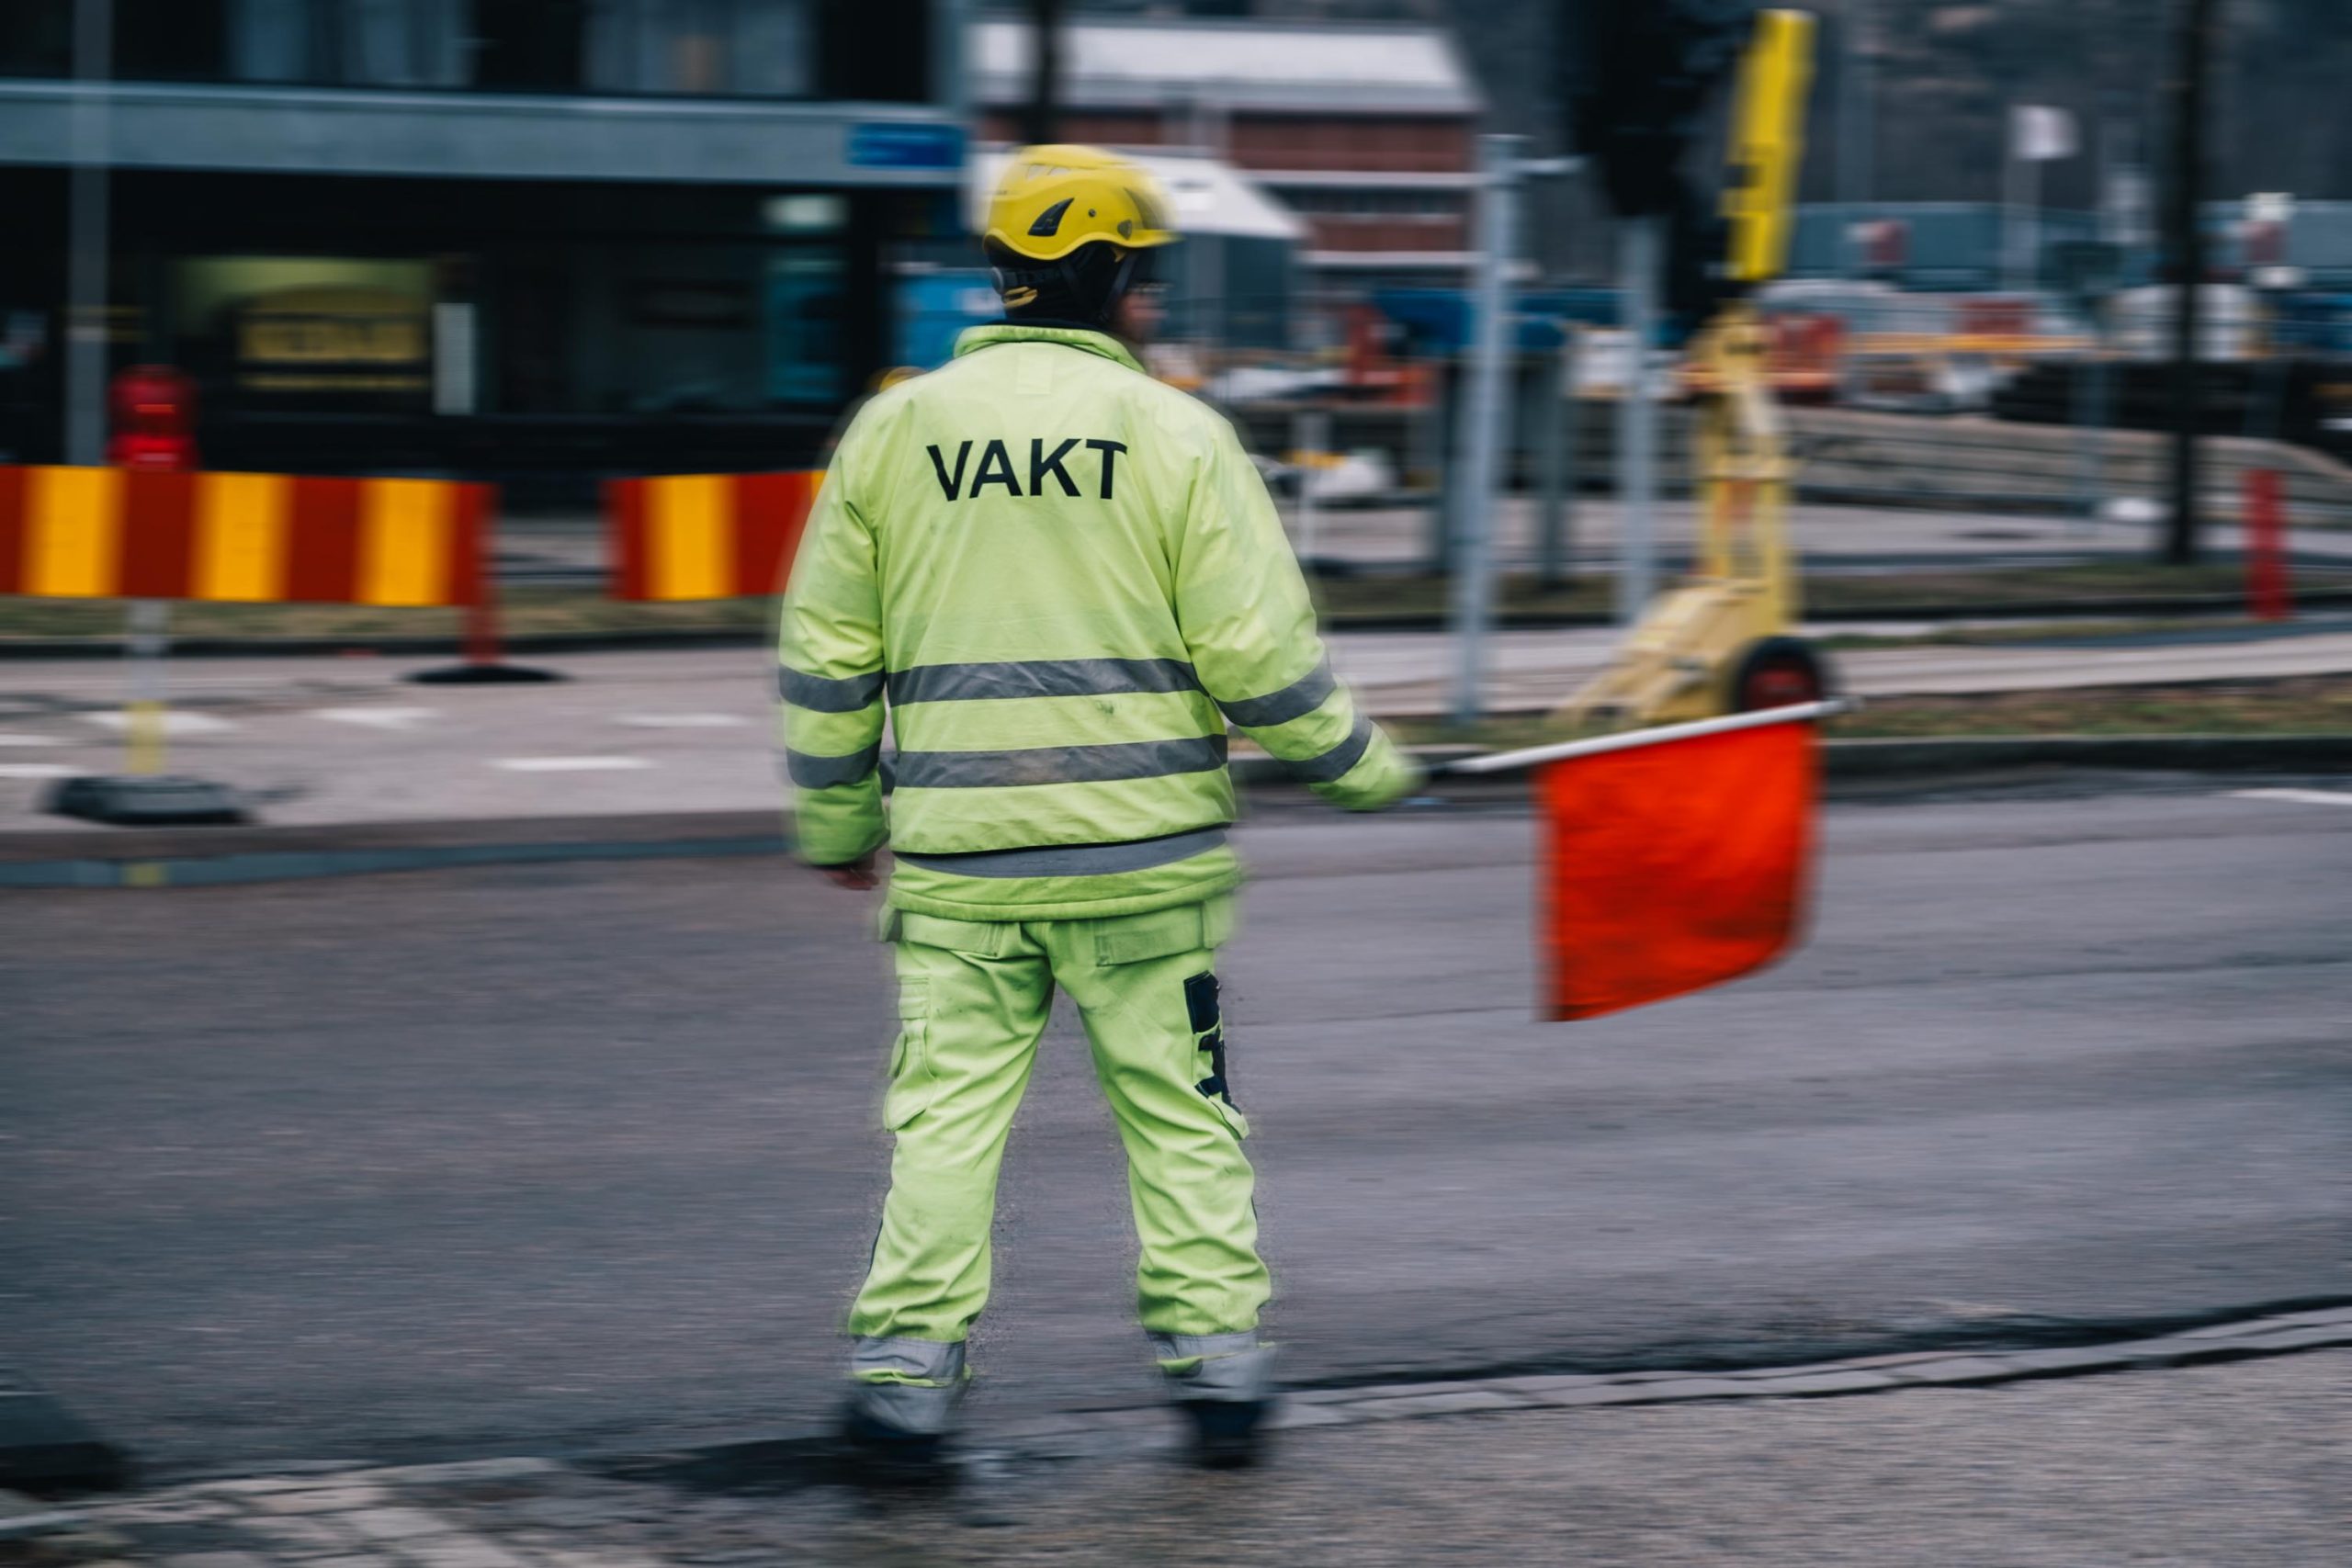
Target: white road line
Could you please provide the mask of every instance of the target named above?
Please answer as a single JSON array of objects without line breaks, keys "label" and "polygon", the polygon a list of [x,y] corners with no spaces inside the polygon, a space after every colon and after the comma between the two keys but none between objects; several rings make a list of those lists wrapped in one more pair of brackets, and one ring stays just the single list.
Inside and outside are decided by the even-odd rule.
[{"label": "white road line", "polygon": [[58,779],[76,776],[87,771],[65,764],[39,762],[0,763],[0,779],[17,779],[33,780]]},{"label": "white road line", "polygon": [[314,716],[334,722],[390,731],[406,731],[437,716],[437,710],[422,707],[349,707],[317,710]]},{"label": "white road line", "polygon": [[529,773],[624,771],[648,769],[657,765],[650,760],[625,756],[561,756],[499,759],[491,764],[503,770]]},{"label": "white road line", "polygon": [[667,713],[621,716],[616,722],[629,726],[654,728],[736,728],[747,725],[750,721],[739,715],[721,713]]},{"label": "white road line", "polygon": [[65,743],[62,739],[49,736],[17,733],[0,733],[0,748],[30,748],[58,746]]},{"label": "white road line", "polygon": [[2352,792],[2340,792],[2290,788],[2268,788],[2231,792],[2237,798],[2274,800],[2341,807],[2352,807]]},{"label": "white road line", "polygon": [[[198,712],[168,709],[163,716],[163,728],[166,735],[187,736],[220,733],[234,729],[238,727],[232,722]],[[87,722],[120,733],[128,728],[129,716],[120,710],[81,715]]]}]

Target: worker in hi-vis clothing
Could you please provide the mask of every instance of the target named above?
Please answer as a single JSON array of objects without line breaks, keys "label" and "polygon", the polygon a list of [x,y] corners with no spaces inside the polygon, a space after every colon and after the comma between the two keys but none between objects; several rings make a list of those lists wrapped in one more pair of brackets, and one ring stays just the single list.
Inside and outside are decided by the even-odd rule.
[{"label": "worker in hi-vis clothing", "polygon": [[[1038,146],[1016,152],[989,209],[985,243],[1006,319],[964,332],[947,366],[874,395],[842,436],[800,545],[783,608],[779,674],[799,854],[843,888],[871,888],[885,842],[894,856],[882,934],[895,944],[900,1021],[881,1114],[895,1141],[890,1187],[866,1277],[850,1314],[852,1391],[844,1435],[861,1452],[923,1463],[936,1458],[966,1382],[966,1337],[989,1297],[992,1218],[1001,1156],[1057,987],[1077,1004],[1128,1160],[1142,1324],[1207,1463],[1246,1462],[1272,1393],[1270,1352],[1256,1333],[1268,1290],[1214,963],[1243,873],[1226,837],[1237,807],[1227,762],[1228,720],[1324,796],[1352,810],[1385,807],[1416,786],[1419,773],[1331,676],[1303,579],[1265,487],[1225,418],[1145,373],[1133,352],[1157,310],[1143,288],[1153,250],[1174,242],[1163,199],[1142,171],[1090,147]],[[885,699],[895,744],[895,795],[885,804]]]}]

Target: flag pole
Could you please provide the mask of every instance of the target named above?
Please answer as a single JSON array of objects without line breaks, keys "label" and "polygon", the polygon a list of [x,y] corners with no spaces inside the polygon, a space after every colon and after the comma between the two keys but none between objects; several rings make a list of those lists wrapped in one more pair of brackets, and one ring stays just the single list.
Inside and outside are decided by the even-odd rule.
[{"label": "flag pole", "polygon": [[1835,698],[1589,738],[1582,739],[1465,759],[1442,765],[1444,773],[1484,773],[1514,771],[1544,763],[1603,754],[1645,746],[1750,729],[1778,724],[1815,720],[1855,709],[1860,705],[1851,699]]}]

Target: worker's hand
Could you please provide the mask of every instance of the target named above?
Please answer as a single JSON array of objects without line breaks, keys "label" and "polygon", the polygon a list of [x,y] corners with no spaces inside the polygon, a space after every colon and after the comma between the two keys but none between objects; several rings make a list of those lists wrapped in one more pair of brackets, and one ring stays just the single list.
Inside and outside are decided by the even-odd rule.
[{"label": "worker's hand", "polygon": [[875,868],[875,853],[870,851],[854,861],[814,868],[835,886],[851,891],[866,891],[876,887],[878,880]]}]

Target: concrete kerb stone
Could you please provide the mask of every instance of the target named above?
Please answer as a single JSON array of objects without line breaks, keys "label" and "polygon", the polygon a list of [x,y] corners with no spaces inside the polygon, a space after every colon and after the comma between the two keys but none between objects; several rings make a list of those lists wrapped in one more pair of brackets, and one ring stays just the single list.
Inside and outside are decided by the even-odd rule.
[{"label": "concrete kerb stone", "polygon": [[1906,1384],[1958,1384],[2007,1381],[2015,1374],[1998,1357],[1960,1357],[1885,1369],[1883,1374],[1893,1382]]},{"label": "concrete kerb stone", "polygon": [[1756,1393],[1776,1397],[1820,1396],[1872,1392],[1894,1386],[1894,1379],[1880,1373],[1861,1371],[1829,1371],[1757,1380]]},{"label": "concrete kerb stone", "polygon": [[[2025,601],[2005,600],[1932,602],[1815,608],[1806,617],[1819,624],[1983,620],[2057,622],[2109,616],[2156,617],[2242,612],[2243,595],[2201,593],[2090,596]],[[182,660],[306,658],[367,653],[388,658],[444,658],[465,653],[463,639],[447,636],[243,637],[209,635],[174,640],[173,655]],[[517,658],[681,649],[765,649],[773,644],[772,633],[754,627],[646,628],[583,632],[518,633],[502,638],[503,652]],[[111,635],[80,636],[0,636],[0,662],[69,660],[110,660],[124,657],[124,639]],[[1451,618],[1440,612],[1341,611],[1323,617],[1326,631],[1447,631]],[[1608,612],[1503,611],[1494,624],[1503,631],[1601,627],[1614,623]],[[2305,609],[2352,606],[2352,588],[2306,585],[2294,597]]]},{"label": "concrete kerb stone", "polygon": [[2337,771],[2352,767],[2352,736],[2337,734],[2248,735],[2189,735],[2049,736],[1837,739],[1823,747],[1825,773],[1831,782],[1945,777],[2034,768],[2097,768],[2193,772]]},{"label": "concrete kerb stone", "polygon": [[130,1472],[125,1455],[50,1393],[0,1365],[0,1486],[25,1485],[37,1487],[111,1486],[121,1484]]},{"label": "concrete kerb stone", "polygon": [[1284,1427],[1328,1428],[1374,1421],[1491,1414],[1508,1411],[1713,1400],[1821,1397],[1945,1386],[1974,1385],[2175,1365],[2183,1361],[2277,1354],[2352,1344],[2352,1306],[2314,1309],[2241,1320],[2181,1333],[2092,1346],[1997,1350],[1901,1352],[1784,1367],[1723,1371],[1648,1370],[1611,1374],[1568,1373],[1306,1390],[1287,1396],[1277,1424]]},{"label": "concrete kerb stone", "polygon": [[[771,812],[734,810],[592,818],[511,819],[105,830],[0,836],[0,887],[155,889],[502,864],[627,859],[727,857],[781,853],[790,846]],[[2046,768],[2098,768],[2229,773],[2352,771],[2352,735],[2281,736],[2086,736],[1830,740],[1824,744],[1825,772],[1830,783],[1935,782]],[[1282,764],[1268,756],[1242,755],[1232,759],[1237,783],[1252,789],[1276,786],[1288,778]],[[1436,745],[1411,749],[1425,764],[1460,761],[1477,748]]]},{"label": "concrete kerb stone", "polygon": [[[1620,1373],[1529,1375],[1305,1391],[1287,1399],[1272,1424],[1284,1431],[1329,1429],[1380,1422],[1600,1406],[1837,1396],[2050,1378],[2352,1346],[2352,1307],[2329,1307],[2245,1319],[2162,1336],[2096,1346],[1908,1353],[1731,1372],[1651,1371]],[[598,1471],[543,1458],[516,1458],[198,1482],[136,1496],[53,1508],[27,1499],[0,1499],[0,1540],[54,1540],[58,1546],[113,1542],[122,1528],[195,1525],[215,1535],[254,1527],[242,1540],[277,1544],[311,1561],[343,1539],[372,1563],[398,1559],[423,1568],[503,1568],[517,1559],[440,1509],[450,1489],[497,1483],[522,1491],[590,1482]],[[988,1435],[992,1463],[1171,1449],[1178,1434],[1163,1407],[1090,1411],[1023,1422]],[[592,1525],[610,1511],[591,1507],[582,1517]],[[534,1561],[553,1551],[532,1545]]]}]

